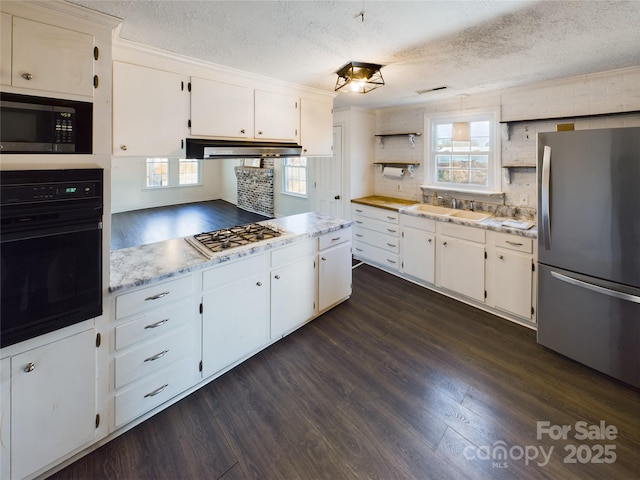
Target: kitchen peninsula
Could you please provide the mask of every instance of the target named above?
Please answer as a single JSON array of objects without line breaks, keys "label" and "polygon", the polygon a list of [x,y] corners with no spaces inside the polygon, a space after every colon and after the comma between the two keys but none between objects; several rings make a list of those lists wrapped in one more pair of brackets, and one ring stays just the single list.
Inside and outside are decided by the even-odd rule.
[{"label": "kitchen peninsula", "polygon": [[207,254],[183,237],[111,252],[111,314],[113,337],[111,355],[114,389],[114,416],[111,431],[137,423],[197,389],[349,297],[351,293],[351,222],[315,213],[305,213],[257,223],[279,232],[280,236]]}]

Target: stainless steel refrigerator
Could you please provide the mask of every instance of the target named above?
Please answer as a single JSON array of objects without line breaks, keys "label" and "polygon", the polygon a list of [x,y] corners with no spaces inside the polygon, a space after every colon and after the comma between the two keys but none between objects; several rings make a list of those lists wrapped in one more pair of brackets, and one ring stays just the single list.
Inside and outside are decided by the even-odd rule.
[{"label": "stainless steel refrigerator", "polygon": [[640,388],[640,128],[625,128],[543,133],[538,135],[538,316],[538,343],[599,371]]}]

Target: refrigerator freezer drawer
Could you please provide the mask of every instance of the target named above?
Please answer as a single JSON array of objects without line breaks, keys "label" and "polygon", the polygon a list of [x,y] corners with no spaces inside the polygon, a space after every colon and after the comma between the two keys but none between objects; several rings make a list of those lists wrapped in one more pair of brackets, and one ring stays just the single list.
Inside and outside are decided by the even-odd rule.
[{"label": "refrigerator freezer drawer", "polygon": [[538,343],[601,372],[640,388],[640,305],[637,301],[637,289],[623,286],[613,289],[610,281],[605,284],[597,279],[589,279],[581,275],[539,264],[538,313]]}]

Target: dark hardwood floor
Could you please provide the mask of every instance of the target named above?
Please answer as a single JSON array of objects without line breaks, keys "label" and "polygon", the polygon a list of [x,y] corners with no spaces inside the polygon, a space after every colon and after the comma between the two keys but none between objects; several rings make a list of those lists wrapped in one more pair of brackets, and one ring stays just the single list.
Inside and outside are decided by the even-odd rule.
[{"label": "dark hardwood floor", "polygon": [[147,244],[200,233],[252,222],[266,220],[271,218],[240,209],[232,204],[222,200],[206,201],[186,204],[138,210],[112,214],[111,239],[111,250],[116,250],[132,246]]},{"label": "dark hardwood floor", "polygon": [[[534,332],[363,264],[354,269],[353,297],[171,407],[51,477],[57,479],[481,479],[633,479],[640,473],[640,392],[537,345]],[[576,423],[600,426],[600,421],[617,428],[616,439],[576,439]],[[537,422],[571,426],[566,439],[537,438]]]}]

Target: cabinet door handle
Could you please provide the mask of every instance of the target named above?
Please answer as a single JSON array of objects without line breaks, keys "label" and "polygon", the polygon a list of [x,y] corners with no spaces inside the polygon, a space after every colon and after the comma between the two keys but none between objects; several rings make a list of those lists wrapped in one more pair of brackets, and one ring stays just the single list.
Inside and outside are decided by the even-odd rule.
[{"label": "cabinet door handle", "polygon": [[278,280],[281,278],[279,275],[275,275],[274,278]]},{"label": "cabinet door handle", "polygon": [[29,73],[24,73],[20,76],[26,80],[31,80],[33,77],[33,75]]},{"label": "cabinet door handle", "polygon": [[322,262],[323,261],[324,261],[328,260],[324,257],[321,257]]},{"label": "cabinet door handle", "polygon": [[169,384],[167,383],[162,386],[144,395],[144,398],[151,397],[152,397],[160,393],[165,390],[168,386]]},{"label": "cabinet door handle", "polygon": [[428,239],[427,242],[429,244],[433,243],[432,242],[432,239]]},{"label": "cabinet door handle", "polygon": [[122,151],[126,151],[127,150],[127,146],[123,144],[123,145],[120,146],[120,148]]},{"label": "cabinet door handle", "polygon": [[149,362],[154,361],[161,358],[166,355],[169,351],[168,349],[145,359],[144,362]]},{"label": "cabinet door handle", "polygon": [[255,284],[259,287],[263,286],[262,285],[262,282],[259,281]]},{"label": "cabinet door handle", "polygon": [[245,132],[245,129],[241,129],[240,132],[241,134],[245,134],[246,130]]},{"label": "cabinet door handle", "polygon": [[162,298],[169,294],[170,293],[169,291],[165,291],[156,295],[145,298],[145,301],[150,301]]},{"label": "cabinet door handle", "polygon": [[524,243],[517,242],[506,240],[506,244],[507,243],[514,246],[522,246],[523,244]]},{"label": "cabinet door handle", "polygon": [[448,245],[447,244],[446,240],[445,243],[444,241],[442,245],[444,246]]},{"label": "cabinet door handle", "polygon": [[258,135],[263,135],[263,131],[258,131]]},{"label": "cabinet door handle", "polygon": [[502,259],[503,261],[504,257],[503,255],[499,255],[498,257],[501,261]]},{"label": "cabinet door handle", "polygon": [[169,321],[169,319],[168,318],[145,326],[144,329],[153,329],[159,327],[163,325]]},{"label": "cabinet door handle", "polygon": [[24,368],[23,370],[25,373],[29,373],[33,371],[35,369],[35,365],[33,362],[29,362]]}]

